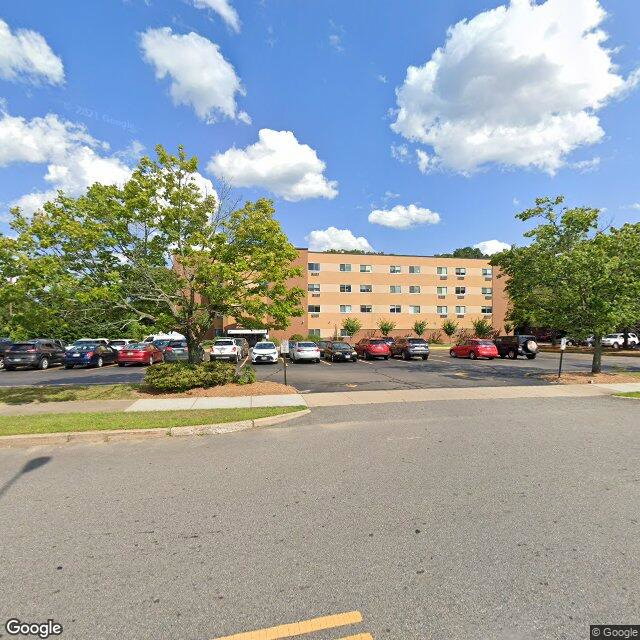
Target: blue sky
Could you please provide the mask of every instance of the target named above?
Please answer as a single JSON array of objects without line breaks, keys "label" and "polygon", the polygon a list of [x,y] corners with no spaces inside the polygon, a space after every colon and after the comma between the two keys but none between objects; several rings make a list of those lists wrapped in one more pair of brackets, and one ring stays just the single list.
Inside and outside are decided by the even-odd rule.
[{"label": "blue sky", "polygon": [[0,8],[0,95],[3,101],[0,129],[0,230],[7,231],[6,214],[11,202],[34,207],[56,186],[78,194],[92,178],[123,180],[141,147],[150,153],[158,142],[173,150],[179,143],[199,158],[204,179],[224,175],[240,198],[274,197],[279,221],[296,246],[372,247],[377,251],[431,254],[485,241],[520,242],[523,227],[513,216],[540,195],[566,194],[568,203],[605,207],[604,219],[615,224],[640,220],[638,173],[640,81],[640,4],[608,0],[489,1],[419,0],[147,0],[54,3],[27,0]]}]

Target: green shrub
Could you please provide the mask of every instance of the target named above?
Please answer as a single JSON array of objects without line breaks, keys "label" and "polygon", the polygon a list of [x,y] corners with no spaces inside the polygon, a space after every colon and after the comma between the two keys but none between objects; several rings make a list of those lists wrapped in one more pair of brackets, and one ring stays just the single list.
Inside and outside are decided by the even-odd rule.
[{"label": "green shrub", "polygon": [[458,329],[458,323],[454,321],[450,320],[445,320],[442,325],[442,329],[446,335],[451,339]]},{"label": "green shrub", "polygon": [[482,339],[488,339],[493,336],[494,330],[491,324],[487,319],[483,318],[472,320],[472,324],[475,335],[475,337]]},{"label": "green shrub", "polygon": [[230,383],[247,384],[255,381],[255,373],[251,367],[244,367],[237,375],[235,364],[218,361],[213,361],[198,364],[180,363],[168,363],[151,366],[147,369],[144,380],[144,385],[153,390],[165,392],[184,391],[195,388],[208,388]]},{"label": "green shrub", "polygon": [[297,333],[290,336],[289,341],[292,342],[304,341],[304,337],[300,334]]}]

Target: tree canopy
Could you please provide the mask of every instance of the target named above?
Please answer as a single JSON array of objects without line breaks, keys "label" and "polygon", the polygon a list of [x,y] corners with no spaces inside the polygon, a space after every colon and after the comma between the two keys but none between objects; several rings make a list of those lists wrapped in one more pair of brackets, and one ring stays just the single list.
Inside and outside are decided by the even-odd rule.
[{"label": "tree canopy", "polygon": [[488,255],[483,253],[480,249],[475,247],[468,246],[456,249],[453,252],[449,253],[436,254],[435,257],[465,258],[484,259],[490,258]]},{"label": "tree canopy", "polygon": [[197,157],[188,158],[182,146],[174,156],[158,145],[156,160],[144,156],[123,188],[95,183],[79,198],[70,198],[61,192],[30,219],[16,209],[12,211],[11,227],[16,237],[0,236],[0,275],[6,284],[0,288],[0,307],[6,309],[0,318],[8,331],[18,334],[56,335],[86,325],[88,334],[114,335],[121,332],[177,330],[186,336],[191,353],[196,342],[204,338],[218,317],[231,316],[248,327],[286,328],[291,316],[301,315],[300,301],[305,293],[299,288],[288,288],[287,281],[301,272],[292,263],[298,255],[274,217],[273,202],[262,198],[236,209],[228,208],[217,193],[203,191],[197,170]]},{"label": "tree canopy", "polygon": [[585,207],[568,208],[563,206],[564,198],[559,196],[555,198],[538,198],[534,207],[515,216],[524,222],[533,221],[539,224],[523,234],[531,242],[526,246],[512,248],[493,257],[492,264],[498,267],[507,279],[505,287],[510,299],[509,319],[517,325],[545,326],[563,330],[576,339],[594,335],[594,356],[592,372],[601,371],[601,337],[606,334],[640,322],[640,224],[626,224],[619,228],[612,227],[603,229],[599,226],[599,209]]}]

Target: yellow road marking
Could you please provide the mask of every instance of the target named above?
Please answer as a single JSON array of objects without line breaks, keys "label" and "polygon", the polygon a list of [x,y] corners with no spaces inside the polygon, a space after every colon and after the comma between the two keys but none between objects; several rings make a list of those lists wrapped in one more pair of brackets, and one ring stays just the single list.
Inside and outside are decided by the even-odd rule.
[{"label": "yellow road marking", "polygon": [[363,634],[359,634],[341,638],[337,640],[373,640],[373,636],[371,634],[367,633],[361,633]]},{"label": "yellow road marking", "polygon": [[245,632],[229,636],[217,638],[214,640],[275,640],[291,637],[346,625],[358,623],[362,621],[362,614],[358,611],[344,613],[320,617],[295,623],[291,623],[254,631]]}]

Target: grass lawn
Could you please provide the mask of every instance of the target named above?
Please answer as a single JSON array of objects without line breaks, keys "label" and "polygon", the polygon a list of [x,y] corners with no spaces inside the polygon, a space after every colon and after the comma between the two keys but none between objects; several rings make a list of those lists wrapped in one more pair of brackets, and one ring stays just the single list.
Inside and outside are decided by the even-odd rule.
[{"label": "grass lawn", "polygon": [[81,400],[111,400],[136,398],[136,390],[141,386],[134,384],[114,384],[112,385],[75,385],[28,387],[12,387],[0,388],[0,403],[15,405],[33,403],[58,402]]},{"label": "grass lawn", "polygon": [[124,429],[144,429],[213,424],[255,419],[289,413],[307,408],[299,405],[299,407],[274,407],[247,409],[229,409],[169,411],[155,412],[132,412],[45,414],[21,416],[0,416],[0,436],[27,434],[33,434]]},{"label": "grass lawn", "polygon": [[619,397],[636,398],[640,399],[640,392],[623,392],[621,393],[620,393],[614,394]]}]

